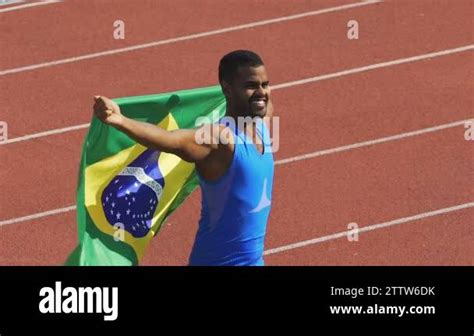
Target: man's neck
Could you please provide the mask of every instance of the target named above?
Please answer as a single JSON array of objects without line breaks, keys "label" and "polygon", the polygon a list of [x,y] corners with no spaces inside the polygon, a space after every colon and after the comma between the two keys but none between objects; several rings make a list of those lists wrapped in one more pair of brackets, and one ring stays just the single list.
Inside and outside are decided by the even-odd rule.
[{"label": "man's neck", "polygon": [[249,115],[243,115],[235,112],[231,110],[227,110],[225,116],[232,119],[236,128],[239,128],[241,132],[245,133],[254,143],[261,143],[262,140],[258,134],[257,130],[258,126],[256,124],[256,120],[262,118],[257,117],[253,117]]}]

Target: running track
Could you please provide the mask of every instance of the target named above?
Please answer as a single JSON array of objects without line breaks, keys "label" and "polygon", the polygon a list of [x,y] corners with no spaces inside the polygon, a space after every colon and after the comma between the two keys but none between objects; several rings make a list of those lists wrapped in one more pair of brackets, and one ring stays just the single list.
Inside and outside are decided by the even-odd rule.
[{"label": "running track", "polygon": [[[474,265],[474,213],[474,157],[473,142],[464,140],[465,122],[474,118],[474,32],[471,26],[474,1],[400,1],[396,2],[318,1],[213,1],[161,1],[142,0],[89,2],[73,1],[26,6],[17,4],[0,7],[0,41],[3,52],[0,56],[0,120],[8,122],[9,141],[0,144],[0,265],[60,265],[76,244],[75,191],[81,146],[91,114],[92,96],[98,94],[114,97],[140,95],[215,84],[217,63],[224,53],[237,48],[253,49],[264,57],[274,89],[273,96],[281,127],[272,208],[266,244],[266,264],[271,265]],[[185,265],[197,226],[201,195],[197,190],[170,219],[152,243],[144,260],[143,265]],[[126,23],[126,39],[117,41],[112,38],[113,22],[120,19]],[[349,41],[346,35],[348,20],[358,20],[361,39]],[[359,241],[350,243],[346,237],[348,223],[360,225]]]}]

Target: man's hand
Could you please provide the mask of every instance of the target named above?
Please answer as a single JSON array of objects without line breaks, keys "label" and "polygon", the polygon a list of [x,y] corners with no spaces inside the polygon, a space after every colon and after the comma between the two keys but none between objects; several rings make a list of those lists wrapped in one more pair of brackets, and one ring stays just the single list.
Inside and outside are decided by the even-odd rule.
[{"label": "man's hand", "polygon": [[115,102],[108,98],[103,96],[94,96],[95,102],[93,108],[95,116],[100,120],[106,124],[112,126],[116,127],[121,125],[123,120],[123,115],[121,114],[119,106]]}]

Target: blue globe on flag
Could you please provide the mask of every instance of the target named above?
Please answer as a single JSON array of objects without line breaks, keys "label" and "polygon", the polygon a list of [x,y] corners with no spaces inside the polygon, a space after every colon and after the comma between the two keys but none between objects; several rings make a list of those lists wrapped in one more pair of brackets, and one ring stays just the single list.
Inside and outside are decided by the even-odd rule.
[{"label": "blue globe on flag", "polygon": [[158,160],[161,153],[158,151],[147,149],[142,154],[116,175],[106,187],[101,195],[101,199],[103,210],[109,224],[113,226],[120,224],[129,233],[136,238],[144,237],[150,231],[154,214],[160,200],[165,183],[161,172],[158,165]]}]

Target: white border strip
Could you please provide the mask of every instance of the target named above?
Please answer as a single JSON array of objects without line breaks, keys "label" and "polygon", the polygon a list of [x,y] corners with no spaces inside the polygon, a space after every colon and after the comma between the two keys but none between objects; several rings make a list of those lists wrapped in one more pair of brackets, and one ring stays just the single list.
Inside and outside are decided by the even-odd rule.
[{"label": "white border strip", "polygon": [[[474,202],[471,202],[462,204],[419,214],[413,216],[405,217],[382,223],[372,225],[361,228],[357,230],[358,233],[367,232],[388,227],[431,217],[474,207]],[[345,237],[354,233],[353,229],[350,231],[346,231],[299,242],[271,249],[265,251],[263,255],[270,255],[303,247]]]},{"label": "white border strip", "polygon": [[[272,90],[276,90],[309,83],[321,81],[328,79],[345,76],[366,71],[412,62],[458,53],[474,49],[474,45],[469,45],[451,49],[449,49],[411,57],[394,60],[346,70],[328,74],[308,78],[300,80],[283,83],[272,86]],[[63,128],[54,129],[49,131],[40,132],[28,135],[26,135],[10,139],[0,142],[0,146],[34,139],[51,135],[88,128],[90,124],[87,123]]]},{"label": "white border strip", "polygon": [[[317,151],[310,153],[281,160],[275,161],[275,165],[279,165],[299,161],[310,159],[319,156],[327,155],[348,150],[375,145],[381,143],[392,141],[424,134],[459,126],[464,125],[466,121],[470,121],[472,119],[468,119],[464,120],[442,125],[436,126],[415,131],[382,138],[344,146],[330,149]],[[72,205],[70,206],[48,211],[21,217],[4,220],[0,221],[0,227],[6,225],[13,224],[30,220],[58,214],[59,213],[75,210],[76,206]]]},{"label": "white border strip", "polygon": [[374,4],[382,1],[380,0],[371,0],[334,7],[297,14],[259,21],[210,31],[157,41],[116,49],[93,53],[36,64],[15,68],[8,69],[0,71],[0,76],[34,70],[64,64],[111,55],[149,48],[167,44],[190,40],[242,30],[277,23],[299,19],[307,17],[359,7]]}]

